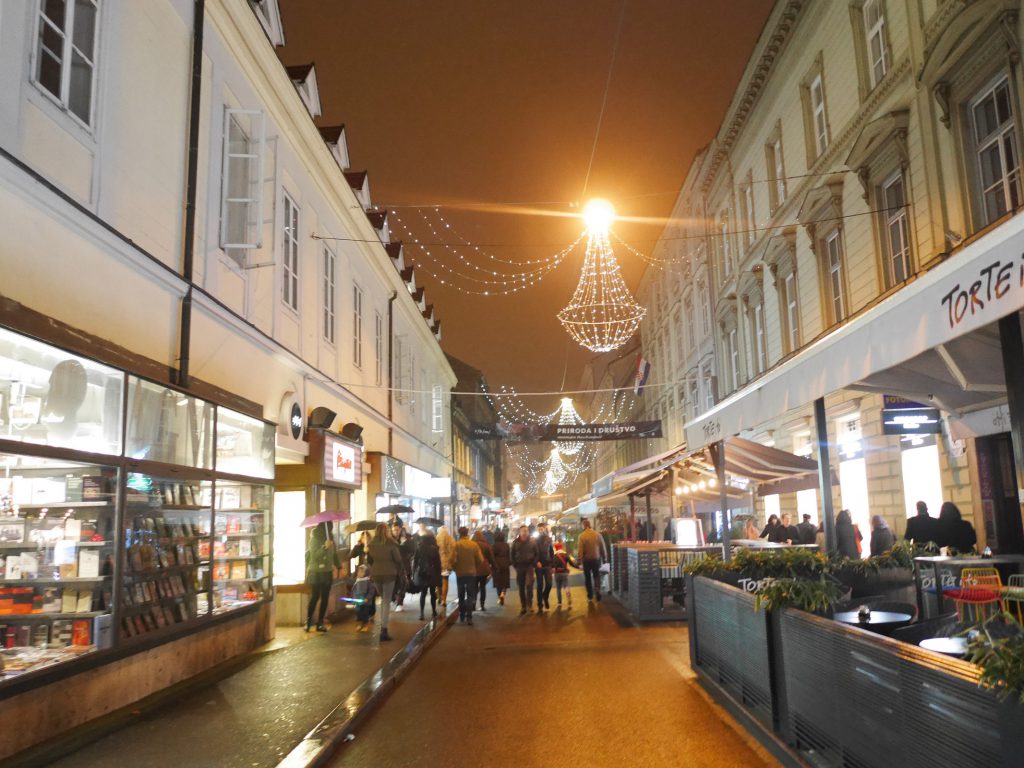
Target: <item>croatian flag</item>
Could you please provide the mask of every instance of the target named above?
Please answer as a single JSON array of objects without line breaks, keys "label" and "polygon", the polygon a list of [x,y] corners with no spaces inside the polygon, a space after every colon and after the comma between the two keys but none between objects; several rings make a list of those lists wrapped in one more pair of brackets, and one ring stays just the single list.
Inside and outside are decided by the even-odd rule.
[{"label": "croatian flag", "polygon": [[640,396],[649,378],[650,374],[651,366],[650,362],[643,358],[642,354],[638,354],[635,378],[635,386],[634,391],[636,396]]}]

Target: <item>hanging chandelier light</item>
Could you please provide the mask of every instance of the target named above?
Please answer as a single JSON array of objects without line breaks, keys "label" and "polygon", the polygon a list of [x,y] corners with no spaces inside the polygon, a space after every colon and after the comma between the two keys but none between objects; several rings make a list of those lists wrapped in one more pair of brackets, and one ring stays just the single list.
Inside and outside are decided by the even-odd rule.
[{"label": "hanging chandelier light", "polygon": [[614,208],[605,200],[592,200],[587,206],[583,214],[586,225],[587,245],[579,282],[568,305],[558,313],[558,319],[577,343],[594,352],[607,352],[622,346],[636,331],[647,310],[634,301],[623,279],[609,239],[609,227],[614,218]]}]

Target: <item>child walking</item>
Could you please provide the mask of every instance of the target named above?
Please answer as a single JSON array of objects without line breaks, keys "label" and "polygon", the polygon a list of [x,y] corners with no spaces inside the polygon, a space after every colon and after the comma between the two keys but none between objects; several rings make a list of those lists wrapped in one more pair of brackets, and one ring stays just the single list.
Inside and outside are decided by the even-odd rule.
[{"label": "child walking", "polygon": [[574,558],[566,550],[563,543],[559,541],[554,544],[554,572],[558,606],[561,608],[563,588],[566,595],[568,608],[572,607],[571,592],[569,588],[569,566],[579,568]]},{"label": "child walking", "polygon": [[358,623],[356,632],[365,632],[369,629],[368,624],[370,617],[375,611],[376,588],[369,577],[367,566],[359,565],[356,572],[356,577],[351,594],[352,599],[357,601],[356,613]]}]

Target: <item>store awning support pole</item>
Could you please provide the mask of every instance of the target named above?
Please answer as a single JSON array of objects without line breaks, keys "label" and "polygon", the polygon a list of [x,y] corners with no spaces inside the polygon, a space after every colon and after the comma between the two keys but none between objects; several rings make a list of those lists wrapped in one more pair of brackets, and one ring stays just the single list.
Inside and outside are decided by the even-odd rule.
[{"label": "store awning support pole", "polygon": [[828,426],[824,398],[815,399],[814,406],[814,416],[816,431],[818,459],[819,486],[821,497],[821,510],[826,552],[831,553],[837,551],[837,545],[835,527],[835,519],[832,492],[830,454],[828,438]]},{"label": "store awning support pole", "polygon": [[[1022,333],[1020,313],[1015,312],[999,320],[1000,340],[1010,422],[1010,430],[1018,493],[1024,488],[1024,337]],[[999,544],[1005,545],[1001,538]]]},{"label": "store awning support pole", "polygon": [[630,507],[630,526],[629,541],[636,541],[636,523],[635,519],[636,515],[635,495],[629,495]]},{"label": "store awning support pole", "polygon": [[651,492],[649,487],[645,495],[647,529],[647,541],[651,542],[655,541],[655,537],[653,529],[651,497]]},{"label": "store awning support pole", "polygon": [[722,529],[721,542],[723,546],[723,555],[726,562],[731,561],[731,532],[728,511],[728,501],[726,479],[725,452],[725,441],[723,440],[709,446],[716,471],[717,483],[720,494],[720,506],[722,518]]}]

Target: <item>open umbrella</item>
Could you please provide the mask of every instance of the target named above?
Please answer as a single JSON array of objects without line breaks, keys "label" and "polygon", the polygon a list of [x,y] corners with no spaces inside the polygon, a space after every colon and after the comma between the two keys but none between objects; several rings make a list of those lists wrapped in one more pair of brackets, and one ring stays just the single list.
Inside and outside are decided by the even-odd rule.
[{"label": "open umbrella", "polygon": [[368,520],[365,520],[350,524],[344,529],[345,534],[350,534],[365,531],[374,531],[378,524],[376,521]]},{"label": "open umbrella", "polygon": [[326,511],[304,518],[300,523],[300,527],[307,528],[311,528],[323,523],[349,519],[349,514],[345,512],[335,511]]},{"label": "open umbrella", "polygon": [[376,511],[377,516],[382,515],[395,516],[403,514],[414,514],[415,510],[407,505],[393,504],[381,508]]},{"label": "open umbrella", "polygon": [[441,520],[436,518],[430,517],[422,517],[414,522],[418,525],[424,525],[432,527],[438,527],[443,525],[445,523]]}]

